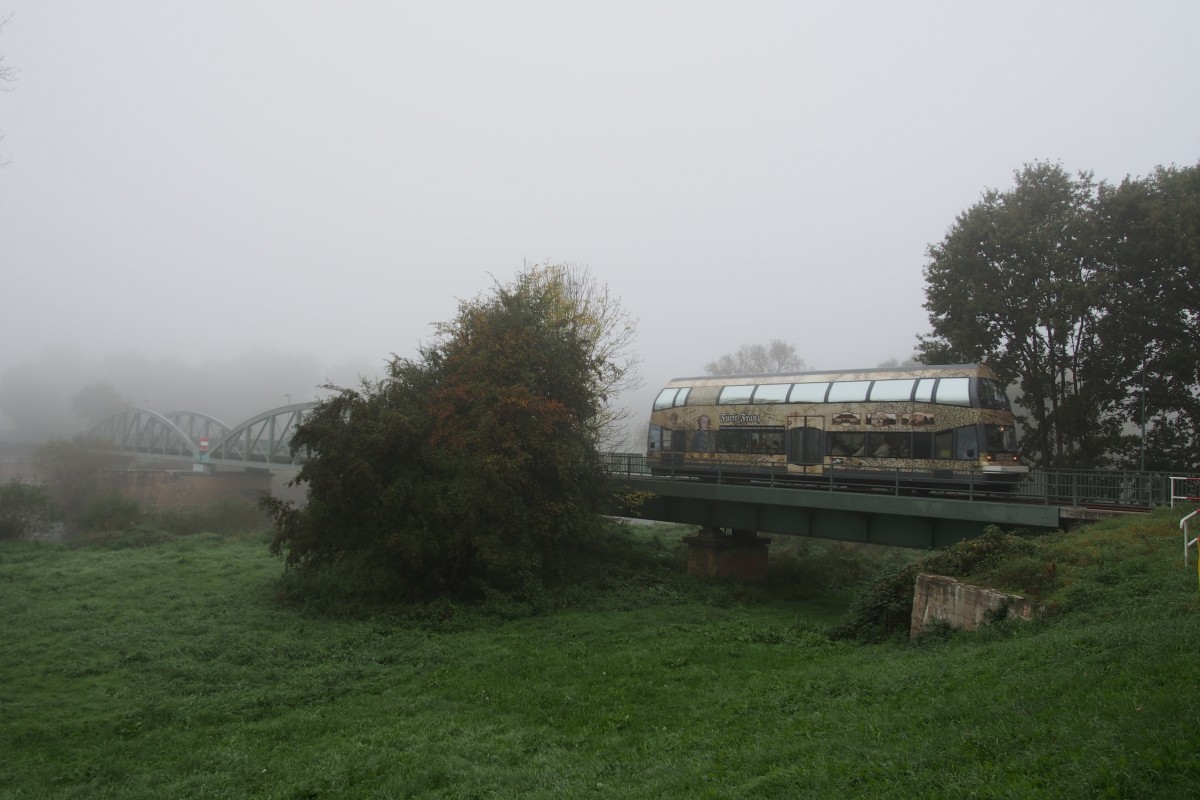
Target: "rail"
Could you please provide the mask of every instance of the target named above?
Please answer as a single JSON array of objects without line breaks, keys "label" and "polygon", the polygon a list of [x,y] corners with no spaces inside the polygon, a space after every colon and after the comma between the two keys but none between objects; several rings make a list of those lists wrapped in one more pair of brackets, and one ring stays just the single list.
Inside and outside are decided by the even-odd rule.
[{"label": "rail", "polygon": [[1189,525],[1189,521],[1200,513],[1200,508],[1183,517],[1180,522],[1179,526],[1183,534],[1183,558],[1185,568],[1189,563],[1189,548],[1197,543],[1197,538],[1190,538]]},{"label": "rail", "polygon": [[[1032,470],[1013,484],[997,484],[994,477],[977,471],[963,471],[941,474],[931,479],[928,471],[897,469],[877,472],[869,488],[876,492],[888,492],[899,496],[930,491],[950,493],[968,499],[1005,499],[1019,502],[1069,506],[1103,506],[1135,509],[1166,505],[1177,499],[1176,490],[1186,481],[1200,493],[1200,477],[1182,477],[1164,473],[1106,470]],[[798,475],[741,463],[711,462],[711,467],[703,475],[703,479],[718,484],[754,485],[836,491],[865,488],[854,483],[862,472],[843,467],[825,467],[820,474]],[[696,470],[670,464],[651,468],[643,453],[607,453],[604,461],[612,475],[654,476],[672,480],[701,480]]]},{"label": "rail", "polygon": [[1171,476],[1165,473],[1107,470],[1034,469],[1017,486],[1016,496],[1043,499],[1047,502],[1073,506],[1102,504],[1137,507],[1149,507],[1168,504],[1171,494]]},{"label": "rail", "polygon": [[1200,477],[1182,476],[1171,476],[1170,481],[1170,505],[1174,508],[1176,500],[1195,503],[1200,501]]}]

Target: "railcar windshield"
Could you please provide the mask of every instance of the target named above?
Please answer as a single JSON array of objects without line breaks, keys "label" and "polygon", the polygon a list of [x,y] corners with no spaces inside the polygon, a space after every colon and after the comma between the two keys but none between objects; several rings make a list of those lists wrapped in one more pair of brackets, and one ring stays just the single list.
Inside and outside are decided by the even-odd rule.
[{"label": "railcar windshield", "polygon": [[978,381],[978,391],[980,407],[994,409],[1009,410],[1010,406],[1003,388],[998,381],[981,377]]},{"label": "railcar windshield", "polygon": [[659,410],[684,405],[691,389],[685,386],[684,388],[666,388],[661,391],[655,401],[653,406],[653,410]]},{"label": "railcar windshield", "polygon": [[984,425],[985,447],[986,451],[1016,452],[1018,448],[1016,434],[1014,426],[1008,425]]}]

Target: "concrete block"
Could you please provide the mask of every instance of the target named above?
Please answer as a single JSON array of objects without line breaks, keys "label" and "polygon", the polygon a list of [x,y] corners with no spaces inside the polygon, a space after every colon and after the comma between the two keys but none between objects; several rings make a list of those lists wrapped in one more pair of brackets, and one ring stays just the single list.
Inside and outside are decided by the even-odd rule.
[{"label": "concrete block", "polygon": [[910,631],[910,638],[918,636],[934,623],[944,623],[955,629],[973,630],[991,620],[1014,616],[1025,619],[1033,618],[1034,604],[1022,596],[968,584],[946,576],[922,574],[916,577]]}]

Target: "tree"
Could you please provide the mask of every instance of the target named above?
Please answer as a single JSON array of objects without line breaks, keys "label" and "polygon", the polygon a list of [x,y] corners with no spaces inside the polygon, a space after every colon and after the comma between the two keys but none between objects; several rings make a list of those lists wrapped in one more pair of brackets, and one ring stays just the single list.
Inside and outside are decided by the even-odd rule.
[{"label": "tree", "polygon": [[1195,335],[1200,319],[1200,166],[1160,168],[1145,178],[1126,178],[1118,186],[1094,182],[1087,172],[1071,177],[1058,165],[1032,164],[1015,173],[1016,186],[1007,192],[987,191],[980,202],[960,215],[942,243],[930,247],[926,270],[926,305],[934,332],[919,342],[922,361],[989,361],[1003,380],[1020,385],[1017,403],[1028,426],[1023,442],[1025,453],[1044,465],[1088,467],[1111,465],[1133,468],[1191,470],[1200,465],[1200,339]]},{"label": "tree", "polygon": [[981,201],[960,215],[942,242],[929,247],[925,270],[926,304],[933,333],[920,340],[919,349],[923,363],[988,362],[1006,384],[1018,384],[1020,418],[1028,427],[1022,444],[1027,456],[1045,466],[1090,467],[1101,465],[1119,437],[1120,423],[1114,411],[1119,392],[1105,375],[1099,353],[1098,312],[1093,287],[1097,273],[1093,206],[1098,189],[1089,172],[1071,176],[1060,166],[1035,162],[1014,173],[1015,187],[1006,192],[987,190]]},{"label": "tree", "polygon": [[736,353],[723,355],[703,368],[710,375],[763,374],[774,374],[805,371],[807,367],[803,359],[798,356],[794,345],[774,338],[768,345],[756,344],[743,344]]},{"label": "tree", "polygon": [[53,516],[49,495],[45,487],[12,480],[5,484],[0,484],[0,541],[29,537],[47,528]]},{"label": "tree", "polygon": [[106,381],[99,381],[83,387],[71,397],[71,407],[75,414],[83,420],[89,429],[113,414],[133,404]]},{"label": "tree", "polygon": [[[11,66],[5,64],[5,56],[0,55],[0,91],[8,91],[11,87],[7,85],[16,80],[16,70]],[[0,32],[1,34],[12,18],[12,14],[10,14],[0,21]]]},{"label": "tree", "polygon": [[66,398],[68,391],[64,384],[70,377],[70,373],[63,369],[54,369],[56,365],[45,363],[23,362],[0,373],[0,410],[13,424],[14,428],[28,434],[67,435],[78,429]]},{"label": "tree", "polygon": [[57,515],[70,522],[78,522],[85,514],[90,503],[102,493],[102,472],[124,465],[127,459],[123,456],[104,451],[101,446],[83,436],[77,436],[72,439],[55,439],[38,448],[33,457],[35,469],[44,482]]},{"label": "tree", "polygon": [[599,451],[615,415],[607,411],[615,390],[629,381],[634,362],[626,350],[633,329],[629,319],[584,270],[557,265],[524,268],[510,285],[496,285],[489,294],[461,303],[453,320],[436,326],[436,341],[420,349],[417,359],[392,358],[385,378],[353,389],[326,387],[334,391],[295,432],[292,445],[310,454],[295,482],[308,486],[308,503],[301,510],[275,500],[263,501],[276,522],[272,551],[285,557],[289,569],[317,570],[360,557],[387,568],[411,596],[460,591],[481,583],[506,587],[554,576],[571,546],[594,535],[608,486]]},{"label": "tree", "polygon": [[894,368],[914,366],[922,362],[917,361],[915,355],[906,357],[902,360],[896,357],[892,357],[885,360],[878,365],[879,368]]},{"label": "tree", "polygon": [[[12,66],[5,64],[5,56],[0,55],[0,92],[11,90],[10,84],[16,80],[16,71]],[[12,18],[11,14],[0,21],[0,32],[1,34]],[[0,167],[6,166],[7,161],[5,160],[0,160]],[[0,140],[4,136],[0,134]]]},{"label": "tree", "polygon": [[[1200,255],[1200,169],[1200,165],[1184,168],[1160,168],[1144,179],[1127,178],[1116,186],[1101,186],[1097,206],[1099,236],[1097,293],[1104,368],[1111,382],[1124,388],[1119,399],[1119,413],[1127,431],[1136,430],[1139,434],[1127,436],[1116,458],[1122,466],[1133,468],[1193,470],[1200,464],[1200,443],[1195,426],[1200,418]],[[1145,444],[1140,433],[1146,428]]]}]

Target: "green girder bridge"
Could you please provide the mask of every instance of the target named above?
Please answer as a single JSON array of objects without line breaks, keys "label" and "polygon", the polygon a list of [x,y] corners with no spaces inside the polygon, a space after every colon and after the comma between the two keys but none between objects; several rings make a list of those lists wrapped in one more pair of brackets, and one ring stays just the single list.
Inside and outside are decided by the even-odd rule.
[{"label": "green girder bridge", "polygon": [[[979,535],[991,524],[1007,530],[1053,531],[1078,522],[1168,504],[1177,493],[1200,495],[1200,488],[1175,489],[1175,481],[1190,480],[1157,473],[1068,471],[1034,471],[1012,491],[1000,495],[970,483],[961,491],[917,493],[900,482],[869,488],[840,485],[834,472],[817,484],[794,484],[768,476],[760,480],[717,474],[704,482],[688,476],[652,476],[641,454],[608,454],[606,458],[617,492],[612,511],[616,514],[699,526],[702,530],[795,535],[898,546],[936,548]],[[302,403],[274,408],[232,427],[199,412],[180,411],[163,414],[140,408],[125,409],[98,424],[88,435],[106,448],[140,458],[170,461],[191,460],[193,471],[230,470],[297,470],[307,455],[290,450],[290,436],[316,404]],[[633,507],[624,504],[629,496],[638,499]]]},{"label": "green girder bridge", "polygon": [[610,470],[618,480],[618,500],[626,503],[624,513],[647,519],[699,526],[704,532],[773,533],[895,546],[937,548],[978,536],[993,525],[1008,531],[1049,532],[1118,514],[1137,513],[1168,502],[1179,493],[1200,494],[1200,490],[1187,490],[1177,481],[1200,481],[1155,473],[1071,470],[1033,471],[1023,483],[999,493],[992,485],[968,480],[962,488],[951,491],[914,490],[897,475],[894,483],[864,487],[839,482],[836,473],[828,473],[815,483],[802,484],[771,476],[748,480],[743,473],[729,476],[717,474],[703,480],[683,475],[652,476],[641,455],[610,455]]},{"label": "green girder bridge", "polygon": [[128,408],[114,414],[97,424],[88,434],[88,438],[109,449],[129,455],[158,460],[192,460],[196,472],[217,468],[295,469],[304,462],[305,454],[291,452],[290,439],[295,429],[315,407],[315,403],[307,402],[282,406],[259,414],[237,425],[230,426],[211,416],[199,412],[183,410],[161,414],[144,408]]}]

